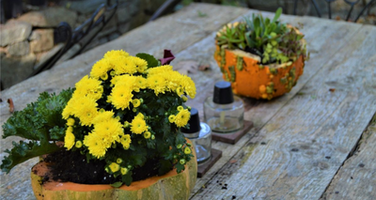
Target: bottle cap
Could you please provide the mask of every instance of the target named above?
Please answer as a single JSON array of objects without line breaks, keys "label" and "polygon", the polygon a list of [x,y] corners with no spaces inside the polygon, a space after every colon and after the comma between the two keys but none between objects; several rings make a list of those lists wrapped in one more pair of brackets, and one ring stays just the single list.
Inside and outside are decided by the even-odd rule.
[{"label": "bottle cap", "polygon": [[234,100],[231,85],[231,83],[226,81],[220,81],[215,84],[213,98],[213,102],[219,104],[228,104],[233,102]]},{"label": "bottle cap", "polygon": [[192,108],[191,109],[190,114],[191,112],[190,118],[188,122],[189,126],[189,129],[183,128],[181,128],[181,132],[186,133],[194,133],[199,132],[201,128],[200,123],[199,114],[197,110],[198,109]]}]

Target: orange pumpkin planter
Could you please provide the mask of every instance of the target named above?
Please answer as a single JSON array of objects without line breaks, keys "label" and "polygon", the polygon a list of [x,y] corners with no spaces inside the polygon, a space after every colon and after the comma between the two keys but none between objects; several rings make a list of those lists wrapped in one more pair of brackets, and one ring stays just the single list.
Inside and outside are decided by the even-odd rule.
[{"label": "orange pumpkin planter", "polygon": [[243,96],[259,99],[261,98],[266,99],[271,99],[282,95],[287,92],[289,92],[296,83],[299,77],[303,74],[304,62],[303,56],[298,57],[295,62],[291,62],[280,64],[273,64],[264,66],[259,64],[260,60],[258,56],[239,50],[231,50],[224,48],[220,48],[217,44],[214,57],[221,69],[224,80],[231,82],[234,93]]},{"label": "orange pumpkin planter", "polygon": [[[309,56],[306,56],[306,42],[303,35],[297,28],[285,23],[281,23],[278,19],[282,13],[282,8],[278,8],[273,19],[265,18],[260,14],[253,14],[251,18],[246,18],[241,22],[229,23],[216,33],[216,49],[214,54],[214,58],[221,70],[224,80],[231,82],[233,93],[243,96],[259,99],[271,99],[282,95],[287,92],[289,92],[303,73],[304,63]],[[249,53],[248,50],[256,54]]]},{"label": "orange pumpkin planter", "polygon": [[47,163],[43,162],[38,163],[32,168],[31,177],[31,182],[34,194],[38,200],[77,199],[99,199],[104,200],[109,199],[146,199],[144,200],[155,199],[171,200],[178,199],[188,199],[189,195],[195,184],[197,177],[197,166],[196,157],[193,157],[185,166],[185,170],[178,174],[175,169],[172,170],[164,175],[151,177],[143,180],[132,182],[130,186],[124,185],[118,188],[111,187],[110,185],[100,185],[80,184],[69,182],[46,182],[42,185],[41,182],[44,176],[48,175]]}]

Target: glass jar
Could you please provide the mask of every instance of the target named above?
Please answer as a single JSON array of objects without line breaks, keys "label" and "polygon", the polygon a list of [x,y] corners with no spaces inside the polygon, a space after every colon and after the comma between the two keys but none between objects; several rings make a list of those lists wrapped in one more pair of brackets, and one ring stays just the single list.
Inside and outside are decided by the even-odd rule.
[{"label": "glass jar", "polygon": [[220,81],[215,84],[214,90],[214,94],[206,99],[204,103],[204,119],[206,123],[210,126],[213,132],[224,133],[232,133],[239,130],[243,128],[244,124],[244,105],[242,101],[239,97],[233,95],[231,85],[231,83],[224,81]]},{"label": "glass jar", "polygon": [[197,161],[199,165],[203,164],[211,158],[211,129],[209,125],[203,122],[200,122],[199,115],[197,109],[193,108],[191,108],[191,117],[188,123],[190,128],[189,129],[183,128],[181,130],[185,137],[191,140],[193,144],[196,154]]}]

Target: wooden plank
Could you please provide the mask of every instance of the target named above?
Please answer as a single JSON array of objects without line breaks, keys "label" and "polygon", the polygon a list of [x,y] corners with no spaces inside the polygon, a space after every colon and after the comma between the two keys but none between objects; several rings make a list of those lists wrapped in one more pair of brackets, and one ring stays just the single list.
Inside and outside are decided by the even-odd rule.
[{"label": "wooden plank", "polygon": [[[63,89],[74,86],[74,84],[84,76],[88,74],[93,64],[102,57],[106,51],[116,49],[123,49],[133,55],[140,52],[144,52],[152,54],[158,57],[162,57],[164,49],[171,49],[175,54],[190,46],[196,42],[204,38],[219,28],[224,24],[247,12],[248,9],[214,5],[212,4],[193,4],[188,7],[172,15],[166,16],[131,31],[119,38],[113,41],[100,46],[82,54],[71,60],[63,63],[51,69],[14,86],[0,93],[2,101],[0,104],[0,123],[1,125],[9,118],[10,114],[6,100],[11,97],[14,102],[16,110],[21,110],[29,103],[36,100],[39,94],[44,91],[53,92],[59,92]],[[37,162],[37,158],[18,166],[16,166],[7,176],[4,172],[0,174],[0,182],[1,184],[0,195],[6,199],[33,199],[30,182],[29,170],[33,164]],[[14,138],[8,138],[6,139],[0,139],[0,160],[6,155],[3,151],[12,146],[10,141],[14,140]],[[206,14],[206,17],[200,17],[199,12]]]},{"label": "wooden plank", "polygon": [[[331,31],[335,32],[325,40],[338,39],[339,51],[333,58],[328,57],[320,63],[318,74],[310,77],[308,83],[301,87],[300,95],[294,97],[276,113],[266,126],[261,129],[257,136],[244,146],[232,159],[238,162],[229,162],[222,168],[191,199],[201,199],[208,197],[215,199],[248,198],[283,199],[319,199],[329,183],[358,140],[362,132],[376,110],[376,100],[373,88],[368,86],[374,79],[374,65],[370,61],[376,50],[375,45],[366,45],[376,43],[376,28],[369,26],[357,26],[362,29],[354,35],[350,34],[339,38],[340,33],[346,29],[347,24],[332,23]],[[319,61],[326,54],[330,54],[331,50],[322,48],[316,57]],[[227,189],[222,189],[218,183],[227,183]],[[332,86],[336,88],[335,92],[328,91]],[[305,72],[315,67],[308,65]],[[331,47],[315,39],[325,47]],[[336,44],[332,40],[329,44]],[[249,114],[253,114],[250,109]]]},{"label": "wooden plank", "polygon": [[364,133],[360,142],[360,146],[352,156],[348,159],[346,161],[334,178],[330,184],[322,199],[327,199],[350,200],[356,199],[363,200],[372,200],[376,198],[376,161],[375,163],[376,155],[376,113],[370,125]]}]

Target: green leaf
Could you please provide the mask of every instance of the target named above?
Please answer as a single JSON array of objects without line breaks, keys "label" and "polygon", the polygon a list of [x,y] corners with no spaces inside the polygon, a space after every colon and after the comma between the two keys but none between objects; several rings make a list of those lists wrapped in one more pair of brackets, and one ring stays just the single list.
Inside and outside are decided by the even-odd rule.
[{"label": "green leaf", "polygon": [[180,164],[181,163],[179,163],[175,165],[177,173],[178,173],[182,172],[185,168],[185,166]]},{"label": "green leaf", "polygon": [[11,136],[18,136],[27,139],[33,140],[32,142],[26,143],[22,141],[18,144],[13,141],[13,149],[4,151],[10,155],[5,157],[0,168],[4,171],[8,172],[16,165],[34,157],[54,152],[60,149],[51,141],[63,140],[64,136],[65,126],[66,121],[62,119],[61,114],[66,104],[70,99],[74,89],[68,89],[66,90],[62,90],[59,95],[45,93],[41,93],[37,101],[27,105],[23,110],[15,112],[3,125],[3,138]]},{"label": "green leaf", "polygon": [[131,183],[133,179],[132,178],[132,172],[130,171],[128,171],[128,173],[122,176],[122,181],[125,185],[129,186]]},{"label": "green leaf", "polygon": [[54,152],[60,149],[58,146],[53,143],[41,144],[38,143],[34,141],[30,141],[29,143],[23,142],[25,141],[20,141],[19,143],[13,142],[13,146],[15,146],[10,150],[5,150],[5,152],[9,154],[9,155],[4,158],[0,167],[1,168],[3,172],[9,173],[9,172],[14,166],[27,160],[35,157]]},{"label": "green leaf", "polygon": [[118,188],[122,186],[123,184],[123,182],[116,182],[112,184],[109,184],[113,187]]},{"label": "green leaf", "polygon": [[245,35],[245,39],[247,44],[247,46],[252,47],[254,46],[254,44],[251,38],[251,32],[247,32]]},{"label": "green leaf", "polygon": [[270,19],[268,18],[266,18],[264,23],[266,28],[267,27],[268,27],[270,23]]},{"label": "green leaf", "polygon": [[152,68],[157,66],[159,65],[159,61],[152,56],[152,55],[145,53],[140,53],[136,54],[136,57],[138,57],[145,60],[148,64],[148,68]]},{"label": "green leaf", "polygon": [[282,9],[283,8],[279,7],[276,12],[274,17],[272,21],[273,23],[276,22],[282,13]]},{"label": "green leaf", "polygon": [[50,138],[50,139],[58,141],[64,141],[65,132],[65,128],[61,127],[57,127],[57,126],[49,130]]},{"label": "green leaf", "polygon": [[256,38],[260,37],[261,33],[261,28],[260,27],[256,27],[255,32],[256,34]]},{"label": "green leaf", "polygon": [[260,22],[261,24],[260,19],[261,18],[255,18],[254,21],[254,28],[256,31],[259,27],[260,29]]},{"label": "green leaf", "polygon": [[65,120],[63,120],[61,114],[66,104],[70,99],[74,89],[69,89],[61,91],[59,95],[52,94],[50,95],[46,93],[41,93],[37,101],[27,105],[23,110],[14,112],[12,116],[3,125],[3,138],[11,136],[18,136],[27,139],[34,140],[38,140],[44,142],[50,139],[49,130],[56,126],[59,127],[65,127]]},{"label": "green leaf", "polygon": [[275,30],[277,26],[277,24],[273,23],[271,25],[270,23],[269,29],[269,33],[275,32]]}]

